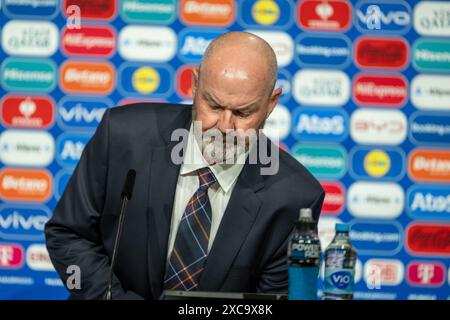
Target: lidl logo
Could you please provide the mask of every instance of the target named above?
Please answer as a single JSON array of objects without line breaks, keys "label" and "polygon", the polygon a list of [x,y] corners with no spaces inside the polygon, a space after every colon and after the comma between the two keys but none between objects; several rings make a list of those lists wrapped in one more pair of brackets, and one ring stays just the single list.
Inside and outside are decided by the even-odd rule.
[{"label": "lidl logo", "polygon": [[45,18],[50,20],[52,18],[58,13],[59,7],[59,0],[35,1],[11,0],[2,2],[2,8],[4,12],[8,17],[13,18]]},{"label": "lidl logo", "polygon": [[350,224],[350,238],[358,253],[358,254],[379,256],[388,255],[393,255],[399,252],[402,247],[403,241],[403,232],[401,226],[396,222],[380,222],[376,223],[362,220],[353,220]]},{"label": "lidl logo", "polygon": [[91,0],[87,1],[71,0],[62,0],[62,12],[65,17],[72,12],[69,8],[72,6],[77,6],[81,15],[81,19],[94,20],[111,20],[115,17],[117,12],[117,1]]},{"label": "lidl logo", "polygon": [[45,225],[49,220],[51,216],[51,213],[48,208],[40,206],[9,205],[8,205],[4,205],[0,207],[0,238],[5,240],[34,241],[40,241],[44,240],[44,229]]},{"label": "lidl logo", "polygon": [[72,98],[66,97],[61,100],[57,108],[57,113],[58,115],[57,122],[60,128],[64,130],[95,130],[100,122],[106,109],[112,106],[112,102],[108,100],[91,98]]},{"label": "lidl logo", "polygon": [[340,146],[328,145],[324,144],[318,145],[313,145],[299,144],[294,146],[291,151],[291,154],[313,174],[316,178],[323,179],[333,178],[337,179],[343,176],[346,172],[347,155],[344,148]]},{"label": "lidl logo", "polygon": [[446,40],[440,40],[420,39],[415,42],[413,49],[413,64],[416,69],[420,71],[429,72],[427,71],[436,72],[450,72],[450,41]]},{"label": "lidl logo", "polygon": [[178,49],[177,51],[180,59],[188,63],[199,63],[207,47],[211,41],[226,31],[205,31],[197,29],[185,29],[180,34],[178,38]]},{"label": "lidl logo", "polygon": [[66,28],[62,31],[61,50],[67,55],[74,56],[109,57],[115,53],[116,47],[116,32],[112,27],[108,26],[81,25],[79,29],[70,29]]},{"label": "lidl logo", "polygon": [[427,255],[447,257],[450,256],[450,244],[448,240],[450,236],[450,224],[437,223],[435,224],[431,223],[413,222],[407,227],[406,234],[406,248],[412,253],[416,255]]},{"label": "lidl logo", "polygon": [[343,109],[332,109],[308,108],[300,107],[295,110],[293,118],[293,134],[295,138],[302,141],[307,140],[332,141],[343,141],[348,135],[348,116]]},{"label": "lidl logo", "polygon": [[431,145],[429,144],[450,145],[450,115],[445,113],[437,113],[415,112],[410,118],[410,139],[414,142],[421,144]]},{"label": "lidl logo", "polygon": [[350,153],[351,164],[350,167],[350,174],[356,179],[365,179],[390,180],[399,180],[405,175],[405,168],[406,158],[403,151],[399,148],[386,147],[382,148],[373,148],[362,146],[355,146]]},{"label": "lidl logo", "polygon": [[450,111],[450,76],[444,75],[439,75],[419,74],[412,79],[411,86],[411,90],[410,95],[412,104],[417,108],[421,109],[446,111]]},{"label": "lidl logo", "polygon": [[171,94],[173,89],[172,86],[173,77],[174,72],[169,65],[144,65],[136,63],[125,63],[119,71],[120,88],[123,92],[123,95],[148,96],[159,98],[166,97]]},{"label": "lidl logo", "polygon": [[317,35],[311,36],[303,34],[296,38],[295,47],[295,57],[297,62],[300,66],[311,67],[320,67],[343,68],[349,64],[352,56],[351,43],[347,37],[343,35]]},{"label": "lidl logo", "polygon": [[297,16],[298,22],[301,28],[308,30],[321,31],[332,31],[341,32],[347,30],[351,24],[352,16],[352,7],[347,1],[339,0],[324,1],[318,0],[303,0],[298,3]]},{"label": "lidl logo", "polygon": [[1,198],[7,201],[28,202],[38,202],[40,203],[45,202],[51,197],[52,183],[52,177],[47,170],[6,168],[0,171],[0,198]]},{"label": "lidl logo", "polygon": [[337,215],[342,212],[345,204],[345,188],[341,183],[337,182],[325,182],[321,181],[321,184],[325,192],[325,196],[322,208],[321,214],[330,215]]},{"label": "lidl logo", "polygon": [[450,190],[444,186],[432,185],[414,185],[408,190],[407,197],[407,211],[412,218],[416,220],[429,220],[446,221],[450,220]]},{"label": "lidl logo", "polygon": [[409,47],[407,42],[401,38],[391,38],[363,36],[356,40],[354,45],[355,61],[358,67],[378,70],[379,69],[401,70],[405,68],[409,61]]},{"label": "lidl logo", "polygon": [[33,91],[48,92],[52,91],[56,84],[56,65],[50,60],[32,59],[34,60],[27,59],[7,58],[3,63],[1,67],[1,83],[6,90],[15,91]]},{"label": "lidl logo", "polygon": [[450,3],[443,1],[421,1],[415,6],[414,11],[414,27],[418,34],[425,36],[442,36],[444,37],[450,35],[450,25],[449,21],[450,11]]},{"label": "lidl logo", "polygon": [[362,73],[354,77],[353,82],[353,99],[358,105],[376,107],[380,106],[383,107],[393,107],[397,108],[401,107],[406,103],[408,96],[408,83],[405,77],[400,75],[376,74],[364,74]]},{"label": "lidl logo", "polygon": [[421,182],[431,182],[450,183],[450,151],[446,150],[416,148],[409,154],[408,167],[410,176],[413,180]]},{"label": "lidl logo", "polygon": [[238,7],[240,14],[238,15],[240,24],[246,27],[270,26],[273,29],[286,29],[293,23],[292,14],[294,8],[291,0],[284,1],[278,0],[244,0]]},{"label": "lidl logo", "polygon": [[176,0],[123,0],[121,3],[121,15],[124,20],[131,23],[143,23],[166,24],[170,24],[176,17]]},{"label": "lidl logo", "polygon": [[36,96],[14,95],[7,95],[2,100],[0,104],[0,117],[3,125],[7,127],[18,128],[47,129],[53,125],[55,117],[54,102],[49,96]]},{"label": "lidl logo", "polygon": [[415,260],[408,264],[407,271],[407,280],[410,285],[416,287],[439,287],[443,285],[445,281],[445,276],[446,270],[445,265],[441,262],[436,261],[420,260],[422,261]]},{"label": "lidl logo", "polygon": [[19,244],[11,243],[0,243],[0,269],[20,269],[24,265],[25,259],[25,251],[23,247]]},{"label": "lidl logo", "polygon": [[63,134],[57,139],[56,158],[57,162],[63,167],[67,168],[71,168],[75,167],[78,163],[81,157],[83,151],[91,136],[90,134]]},{"label": "lidl logo", "polygon": [[[367,33],[380,33],[384,34],[388,33],[397,34],[403,34],[407,32],[411,26],[412,14],[411,9],[408,3],[404,1],[380,0],[375,1],[371,0],[361,1],[356,4],[355,11],[355,20],[357,28],[362,32]],[[376,12],[377,17],[373,18]]]},{"label": "lidl logo", "polygon": [[202,0],[180,0],[180,20],[187,25],[202,25],[222,27],[231,25],[235,19],[236,6],[235,1],[229,0],[210,0],[206,1]]},{"label": "lidl logo", "polygon": [[67,61],[60,67],[60,83],[62,90],[68,93],[81,94],[107,95],[114,89],[115,83],[115,69],[110,63],[106,62],[69,61]]}]

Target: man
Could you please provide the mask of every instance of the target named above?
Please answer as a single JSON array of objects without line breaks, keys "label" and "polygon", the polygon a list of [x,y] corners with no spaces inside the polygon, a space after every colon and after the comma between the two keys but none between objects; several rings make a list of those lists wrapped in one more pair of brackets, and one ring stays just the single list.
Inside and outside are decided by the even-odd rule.
[{"label": "man", "polygon": [[[121,189],[128,169],[135,169],[137,173],[133,196],[128,205],[113,278],[113,299],[157,299],[165,289],[238,292],[287,292],[287,246],[290,233],[302,207],[311,207],[317,222],[324,197],[323,189],[301,164],[285,152],[277,153],[278,167],[276,173],[262,175],[262,162],[250,163],[249,150],[255,150],[261,138],[253,139],[246,133],[261,128],[277,103],[281,89],[274,89],[277,71],[275,54],[269,45],[259,37],[246,32],[230,32],[219,37],[210,44],[199,67],[193,70],[193,107],[167,104],[137,104],[107,110],[94,136],[87,145],[62,197],[45,229],[48,249],[52,262],[65,284],[71,274],[66,268],[76,265],[81,272],[80,287],[68,288],[73,299],[101,299],[106,288],[112,250],[121,204]],[[244,139],[244,149],[210,135],[199,137],[194,132],[194,120],[199,121],[201,133],[218,131],[222,134],[239,131]],[[173,160],[180,142],[171,135],[180,128],[188,132],[188,139],[183,145],[183,164]],[[205,152],[212,144],[214,152]],[[245,161],[224,162],[230,159]]]}]

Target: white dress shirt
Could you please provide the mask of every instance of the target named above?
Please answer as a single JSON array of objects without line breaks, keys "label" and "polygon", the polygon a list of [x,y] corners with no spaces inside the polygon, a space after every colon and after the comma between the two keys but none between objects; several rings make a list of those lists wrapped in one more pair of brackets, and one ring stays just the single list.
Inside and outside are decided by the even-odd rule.
[{"label": "white dress shirt", "polygon": [[187,147],[178,178],[172,213],[171,225],[168,245],[167,258],[169,261],[174,244],[180,221],[190,199],[197,190],[199,186],[199,179],[196,170],[206,167],[209,167],[216,177],[217,182],[211,185],[208,190],[208,195],[212,211],[212,217],[209,241],[208,246],[208,253],[211,248],[213,242],[237,179],[244,165],[248,152],[241,154],[235,164],[220,164],[208,165],[202,154],[194,135],[193,124],[191,125],[188,137]]}]

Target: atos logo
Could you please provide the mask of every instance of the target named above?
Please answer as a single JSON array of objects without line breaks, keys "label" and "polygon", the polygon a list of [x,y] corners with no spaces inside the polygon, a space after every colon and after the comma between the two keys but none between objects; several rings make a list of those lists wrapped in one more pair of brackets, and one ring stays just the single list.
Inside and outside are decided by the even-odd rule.
[{"label": "atos logo", "polygon": [[347,30],[351,24],[352,12],[352,7],[347,1],[337,0],[324,1],[318,0],[304,0],[299,2],[297,12],[297,17],[300,27],[307,30],[322,31],[332,31],[341,32]]},{"label": "atos logo", "polygon": [[94,130],[99,124],[106,109],[113,105],[109,100],[86,98],[63,98],[58,105],[58,115],[57,122],[59,127],[64,130]]},{"label": "atos logo", "polygon": [[52,18],[58,13],[59,7],[59,0],[34,1],[8,0],[2,3],[2,8],[7,16],[13,18],[31,18],[35,19],[42,18],[50,20]]},{"label": "atos logo", "polygon": [[334,141],[343,141],[348,135],[348,116],[343,109],[329,109],[307,108],[300,107],[294,112],[293,121],[293,134],[296,139],[301,140],[311,140]]},{"label": "atos logo", "polygon": [[413,219],[422,220],[450,221],[450,191],[448,188],[435,185],[414,185],[408,190],[407,197],[407,211]]},{"label": "atos logo", "polygon": [[[411,9],[407,2],[404,1],[378,0],[376,1],[362,1],[357,4],[355,8],[356,19],[355,19],[357,28],[362,32],[369,33],[392,33],[401,34],[405,33],[410,29],[412,17]],[[373,17],[376,13],[377,17]],[[376,27],[378,23],[379,28]]]},{"label": "atos logo", "polygon": [[180,34],[178,38],[178,50],[177,50],[180,60],[189,63],[199,63],[207,47],[211,41],[225,32],[225,30],[211,31],[205,31],[197,29],[185,29]]},{"label": "atos logo", "polygon": [[411,253],[421,255],[429,255],[446,257],[450,257],[450,244],[449,240],[450,234],[450,224],[438,223],[434,224],[430,223],[425,223],[413,222],[407,227],[406,234],[406,247]]},{"label": "atos logo", "polygon": [[349,157],[351,161],[350,169],[350,173],[355,180],[364,179],[372,179],[392,181],[400,180],[405,175],[405,169],[406,157],[403,151],[399,148],[391,148],[387,147],[380,149],[375,149],[370,147],[360,146],[356,146],[350,153]]},{"label": "atos logo", "polygon": [[0,106],[0,117],[3,125],[7,127],[18,128],[47,129],[53,125],[55,117],[54,102],[50,97],[44,96],[35,96],[7,95],[2,100]]},{"label": "atos logo", "polygon": [[342,35],[329,36],[319,35],[309,36],[301,35],[296,39],[295,50],[295,55],[297,63],[301,66],[310,67],[320,67],[343,68],[349,64],[352,56],[351,43],[347,37]]},{"label": "atos logo", "polygon": [[407,279],[408,283],[412,286],[419,287],[439,287],[443,285],[445,281],[445,267],[443,263],[434,261],[413,261],[408,265],[407,270]]},{"label": "atos logo", "polygon": [[20,269],[24,265],[25,259],[25,253],[24,249],[20,244],[8,243],[0,243],[0,269]]},{"label": "atos logo", "polygon": [[285,30],[290,27],[293,22],[292,15],[294,8],[293,4],[291,0],[243,0],[238,7],[240,13],[238,16],[239,23],[245,27],[257,27],[266,26],[272,29],[281,29]]},{"label": "atos logo", "polygon": [[321,214],[332,215],[337,215],[342,212],[345,204],[345,191],[344,187],[341,183],[337,182],[320,182],[325,192],[325,196],[322,208]]},{"label": "atos logo", "polygon": [[45,207],[35,206],[32,207],[15,205],[14,206],[4,205],[0,207],[0,238],[7,240],[34,241],[39,241],[44,240],[44,227],[50,218],[52,213]]},{"label": "atos logo", "polygon": [[59,164],[63,167],[71,168],[75,167],[80,159],[85,146],[88,142],[91,136],[86,134],[62,134],[57,140],[57,146],[56,159]]},{"label": "atos logo", "polygon": [[450,115],[445,113],[434,113],[416,112],[411,116],[410,121],[410,138],[414,143],[430,145],[432,144],[449,145],[450,143]]},{"label": "atos logo", "polygon": [[370,37],[361,37],[355,41],[354,49],[355,51],[355,62],[359,68],[380,69],[402,70],[406,67],[409,61],[409,47],[407,42],[401,38],[392,38]]}]

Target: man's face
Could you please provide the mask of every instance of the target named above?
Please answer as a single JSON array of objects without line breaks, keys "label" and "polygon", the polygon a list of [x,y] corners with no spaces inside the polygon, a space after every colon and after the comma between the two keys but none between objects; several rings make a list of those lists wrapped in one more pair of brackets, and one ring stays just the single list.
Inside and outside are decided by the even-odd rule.
[{"label": "man's face", "polygon": [[[194,98],[194,104],[193,121],[201,121],[202,132],[207,135],[212,132],[220,132],[223,136],[223,145],[214,144],[211,138],[206,137],[202,142],[202,152],[208,147],[213,148],[223,148],[223,154],[209,160],[220,163],[231,157],[235,158],[239,154],[248,149],[250,141],[250,131],[257,133],[257,129],[262,129],[266,119],[277,103],[281,89],[277,89],[272,93],[267,91],[268,84],[248,77],[243,73],[231,70],[229,74],[220,73],[216,74],[211,72],[200,75],[198,69],[193,69],[193,77],[192,90]],[[239,149],[236,142],[227,144],[226,133],[237,134],[245,140],[245,150]]]}]

